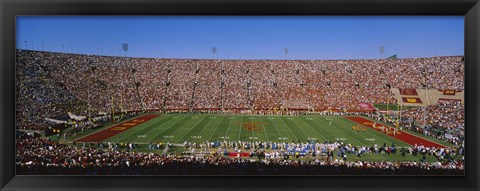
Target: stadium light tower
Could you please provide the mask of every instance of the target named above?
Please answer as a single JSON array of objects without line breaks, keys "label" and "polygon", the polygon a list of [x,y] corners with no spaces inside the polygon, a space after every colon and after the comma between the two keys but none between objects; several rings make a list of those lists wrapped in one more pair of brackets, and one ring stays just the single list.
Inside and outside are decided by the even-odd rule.
[{"label": "stadium light tower", "polygon": [[213,59],[215,59],[217,51],[217,48],[216,47],[212,47],[211,50],[213,57]]},{"label": "stadium light tower", "polygon": [[[87,93],[88,99],[88,121],[91,122],[91,97],[90,93],[91,95],[92,82],[89,82],[88,85],[88,89]],[[88,65],[90,68],[92,73],[91,74],[91,79],[93,79],[95,74],[95,67],[94,69],[93,64],[91,60],[90,62],[89,60]]]},{"label": "stadium light tower", "polygon": [[[115,118],[114,114],[115,116],[114,109],[115,111],[114,98],[114,94],[116,93],[112,92],[112,97],[111,95],[112,103],[112,123],[114,123]],[[126,61],[126,53],[128,50],[128,43],[122,43],[122,49],[124,52],[124,57]],[[114,87],[111,88],[114,89]]]},{"label": "stadium light tower", "polygon": [[126,59],[126,53],[128,50],[128,43],[123,43],[122,45],[122,49],[124,52],[124,56]]},{"label": "stadium light tower", "polygon": [[382,56],[382,59],[385,52],[385,46],[380,46],[379,48],[379,52]]}]

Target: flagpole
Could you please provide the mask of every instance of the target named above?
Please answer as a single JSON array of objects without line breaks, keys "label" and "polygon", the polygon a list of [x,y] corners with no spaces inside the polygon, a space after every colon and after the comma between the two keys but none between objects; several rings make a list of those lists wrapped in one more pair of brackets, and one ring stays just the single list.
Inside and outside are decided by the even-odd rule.
[{"label": "flagpole", "polygon": [[[387,116],[389,112],[389,102],[387,99]],[[386,98],[388,99],[388,97]]]}]

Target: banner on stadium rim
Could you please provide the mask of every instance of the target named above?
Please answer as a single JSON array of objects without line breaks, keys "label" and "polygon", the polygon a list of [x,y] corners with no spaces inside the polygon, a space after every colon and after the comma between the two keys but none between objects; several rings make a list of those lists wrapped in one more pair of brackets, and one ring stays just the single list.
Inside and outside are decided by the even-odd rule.
[{"label": "banner on stadium rim", "polygon": [[401,95],[415,95],[415,96],[419,94],[417,92],[416,89],[399,89]]},{"label": "banner on stadium rim", "polygon": [[361,110],[367,110],[371,111],[376,109],[375,108],[371,103],[362,102],[358,102],[360,103],[357,103],[358,108]]},{"label": "banner on stadium rim", "polygon": [[393,55],[387,58],[388,59],[397,59],[397,55],[395,55],[397,54]]},{"label": "banner on stadium rim", "polygon": [[443,90],[443,95],[456,95],[456,91],[454,90]]},{"label": "banner on stadium rim", "polygon": [[422,103],[421,99],[420,98],[412,97],[402,97],[403,102],[408,103]]}]

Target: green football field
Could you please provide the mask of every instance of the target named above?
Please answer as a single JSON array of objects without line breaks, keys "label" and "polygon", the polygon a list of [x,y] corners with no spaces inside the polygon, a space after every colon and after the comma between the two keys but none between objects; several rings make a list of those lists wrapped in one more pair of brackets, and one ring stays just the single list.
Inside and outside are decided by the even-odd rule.
[{"label": "green football field", "polygon": [[[151,142],[166,143],[182,143],[186,141],[192,142],[217,141],[225,140],[232,141],[252,141],[285,142],[298,141],[305,142],[312,140],[317,142],[336,141],[359,146],[372,146],[376,144],[380,146],[384,144],[390,145],[394,143],[399,147],[409,147],[410,145],[402,141],[370,128],[366,128],[366,132],[352,130],[352,126],[359,124],[342,116],[325,116],[313,115],[291,116],[228,115],[212,114],[162,114],[158,116],[148,114],[119,122],[84,134],[65,141],[71,145],[73,140],[78,140],[90,137],[94,139],[101,137],[110,137],[105,139],[101,138],[103,142],[127,143],[132,142],[140,145],[135,151],[142,152],[179,154],[186,149],[177,146],[165,150],[163,146],[160,150],[148,149],[147,144]],[[383,154],[367,154],[361,157],[351,154],[347,154],[349,159],[371,161],[418,161],[422,156],[405,155],[405,156]],[[451,146],[450,144],[420,135],[413,135],[438,143]],[[151,117],[140,124],[134,124],[137,120],[144,119],[146,115]],[[426,160],[430,162],[436,161],[435,157],[427,156]],[[126,129],[120,128],[132,122],[132,127]],[[105,135],[117,130],[121,130],[113,136]]]},{"label": "green football field", "polygon": [[228,141],[248,141],[287,142],[296,141],[306,142],[310,140],[318,142],[331,141],[336,141],[358,145],[373,146],[374,144],[383,145],[383,142],[390,146],[393,142],[398,146],[411,146],[406,143],[369,128],[366,128],[366,132],[360,131],[353,131],[351,127],[358,124],[343,117],[339,116],[267,116],[227,115],[187,114],[163,114],[159,116],[127,130],[119,134],[104,140],[104,142],[131,142],[139,144],[153,142],[169,143],[198,142],[227,140]]}]

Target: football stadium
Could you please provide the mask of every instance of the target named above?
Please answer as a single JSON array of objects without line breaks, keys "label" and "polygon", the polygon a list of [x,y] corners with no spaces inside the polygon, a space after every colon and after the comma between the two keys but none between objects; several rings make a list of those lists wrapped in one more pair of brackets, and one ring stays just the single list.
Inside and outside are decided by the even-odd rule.
[{"label": "football stadium", "polygon": [[387,175],[414,176],[463,176],[465,172],[465,104],[464,17],[391,16],[207,16],[17,16],[15,61],[16,151],[16,175],[178,175],[185,176],[206,175],[253,176],[326,175],[383,176]]},{"label": "football stadium", "polygon": [[464,56],[442,56],[419,58],[402,58],[339,60],[256,60],[234,59],[185,59],[143,58],[67,53],[17,49],[16,54],[17,174],[32,175],[285,175],[464,175]]}]

